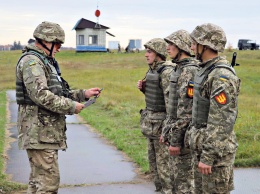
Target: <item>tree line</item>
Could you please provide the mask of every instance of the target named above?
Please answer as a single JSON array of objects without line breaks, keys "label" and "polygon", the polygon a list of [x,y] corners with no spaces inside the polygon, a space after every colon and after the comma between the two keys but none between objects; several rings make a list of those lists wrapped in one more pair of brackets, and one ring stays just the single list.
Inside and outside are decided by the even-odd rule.
[{"label": "tree line", "polygon": [[16,42],[15,40],[11,48],[11,50],[22,50],[23,48],[23,47],[20,42],[21,41]]}]

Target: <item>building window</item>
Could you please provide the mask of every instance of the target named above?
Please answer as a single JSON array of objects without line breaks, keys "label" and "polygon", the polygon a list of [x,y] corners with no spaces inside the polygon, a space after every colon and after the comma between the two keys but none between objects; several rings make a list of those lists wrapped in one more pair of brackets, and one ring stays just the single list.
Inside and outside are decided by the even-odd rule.
[{"label": "building window", "polygon": [[98,36],[96,35],[90,35],[89,38],[89,45],[97,45],[98,43]]},{"label": "building window", "polygon": [[79,35],[79,45],[84,45],[84,35]]}]

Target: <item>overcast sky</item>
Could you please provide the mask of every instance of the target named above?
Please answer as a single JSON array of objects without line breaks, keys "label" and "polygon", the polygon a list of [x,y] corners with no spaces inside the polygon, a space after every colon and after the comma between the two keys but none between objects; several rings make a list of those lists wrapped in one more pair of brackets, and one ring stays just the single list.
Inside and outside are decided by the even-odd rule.
[{"label": "overcast sky", "polygon": [[221,26],[226,32],[228,43],[236,47],[238,39],[242,38],[255,40],[260,44],[260,0],[220,0],[216,1],[210,0],[188,0],[184,1],[170,0],[46,0],[42,1],[28,0],[2,0],[0,10],[1,15],[0,24],[0,45],[5,44],[13,44],[14,41],[19,41],[23,44],[27,44],[28,39],[33,38],[33,32],[37,25],[43,21],[49,21],[59,23],[65,31],[66,37],[64,46],[76,47],[76,32],[72,29],[80,18],[84,18],[96,22],[97,20],[95,13],[97,6],[101,13],[99,19],[99,23],[110,28],[107,31],[115,35],[116,37],[107,36],[107,46],[109,41],[120,41],[122,47],[126,47],[128,43],[129,39],[142,39],[142,44],[153,38],[164,38],[173,32],[180,29],[184,29],[190,32],[198,25],[209,22]]}]

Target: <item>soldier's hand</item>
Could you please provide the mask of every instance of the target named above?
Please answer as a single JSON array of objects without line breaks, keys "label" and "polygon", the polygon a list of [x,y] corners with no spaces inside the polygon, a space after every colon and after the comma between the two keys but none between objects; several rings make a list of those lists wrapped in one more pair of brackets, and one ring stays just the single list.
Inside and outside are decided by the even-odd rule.
[{"label": "soldier's hand", "polygon": [[180,147],[174,147],[170,146],[168,150],[169,150],[170,155],[175,156],[179,155],[180,153]]},{"label": "soldier's hand", "polygon": [[145,90],[145,85],[146,81],[144,80],[138,80],[137,84],[137,88],[141,91],[144,92]]},{"label": "soldier's hand", "polygon": [[84,108],[84,104],[83,104],[76,102],[76,106],[74,114],[75,113],[76,114],[80,113],[83,108]]},{"label": "soldier's hand", "polygon": [[159,141],[161,144],[165,144],[165,145],[169,146],[169,142],[168,141],[164,139],[163,135],[161,135]]},{"label": "soldier's hand", "polygon": [[92,97],[93,96],[99,96],[101,92],[101,89],[99,88],[92,88],[85,91],[85,97],[88,98]]},{"label": "soldier's hand", "polygon": [[138,80],[137,84],[137,88],[140,90],[142,90],[142,83],[143,81],[142,80]]},{"label": "soldier's hand", "polygon": [[162,135],[161,134],[159,141],[161,144],[164,143],[164,139]]},{"label": "soldier's hand", "polygon": [[211,169],[212,167],[201,162],[199,162],[198,167],[198,171],[203,174],[206,175],[211,174],[212,173]]}]

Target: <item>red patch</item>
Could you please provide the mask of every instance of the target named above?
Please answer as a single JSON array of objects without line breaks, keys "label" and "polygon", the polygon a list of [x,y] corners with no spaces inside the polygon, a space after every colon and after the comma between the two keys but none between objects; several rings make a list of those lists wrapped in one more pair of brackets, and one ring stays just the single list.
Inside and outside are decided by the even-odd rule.
[{"label": "red patch", "polygon": [[227,97],[225,93],[223,92],[221,92],[221,93],[214,97],[217,102],[222,105],[225,105],[227,102]]}]

